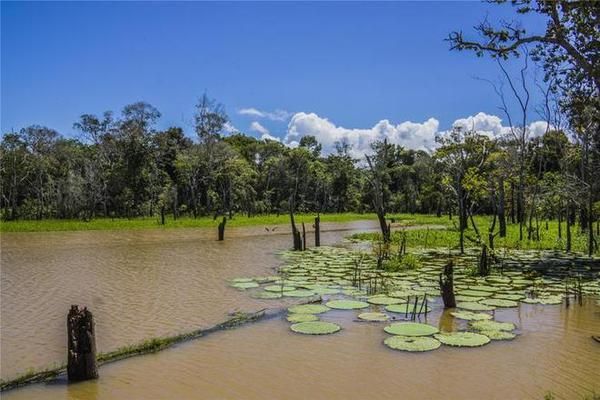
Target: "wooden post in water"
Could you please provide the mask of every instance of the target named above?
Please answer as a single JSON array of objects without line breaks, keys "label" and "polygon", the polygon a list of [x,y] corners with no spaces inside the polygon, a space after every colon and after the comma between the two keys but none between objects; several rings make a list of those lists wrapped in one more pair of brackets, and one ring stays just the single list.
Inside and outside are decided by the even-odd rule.
[{"label": "wooden post in water", "polygon": [[452,308],[456,307],[456,302],[454,293],[453,280],[453,263],[451,259],[444,267],[442,273],[440,274],[439,281],[441,293],[445,308]]},{"label": "wooden post in water", "polygon": [[320,245],[320,216],[318,215],[319,216],[315,217],[315,241],[315,247],[319,247]]},{"label": "wooden post in water", "polygon": [[219,223],[218,228],[218,239],[219,241],[223,241],[224,239],[224,234],[226,222],[226,217],[223,217],[222,222]]},{"label": "wooden post in water", "polygon": [[85,307],[81,309],[76,305],[72,305],[67,317],[68,343],[68,350],[67,371],[69,381],[80,381],[98,378],[98,370],[96,358],[95,328],[92,313]]}]

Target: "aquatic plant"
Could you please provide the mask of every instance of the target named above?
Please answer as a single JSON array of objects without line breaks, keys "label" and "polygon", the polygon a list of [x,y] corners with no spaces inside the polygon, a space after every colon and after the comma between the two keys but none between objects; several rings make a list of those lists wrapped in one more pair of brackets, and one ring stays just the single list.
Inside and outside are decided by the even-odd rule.
[{"label": "aquatic plant", "polygon": [[318,335],[331,334],[339,331],[342,328],[338,325],[330,322],[317,321],[312,322],[302,322],[291,325],[290,329],[295,332],[304,334],[313,335]]},{"label": "aquatic plant", "polygon": [[393,335],[408,336],[428,336],[439,332],[438,328],[431,325],[421,323],[409,322],[399,322],[386,326],[384,329],[385,332]]},{"label": "aquatic plant", "polygon": [[365,302],[354,300],[333,300],[326,303],[326,306],[333,309],[345,310],[358,309],[366,308],[370,305]]},{"label": "aquatic plant", "polygon": [[365,321],[376,322],[381,322],[389,320],[389,316],[384,313],[376,312],[366,312],[358,315],[358,318]]},{"label": "aquatic plant", "polygon": [[293,314],[289,314],[286,318],[288,322],[296,323],[317,321],[320,320],[318,316],[314,314],[292,313]]},{"label": "aquatic plant", "polygon": [[483,313],[479,313],[468,311],[454,311],[456,312],[451,312],[451,315],[457,318],[470,321],[475,321],[488,320],[492,319],[492,316],[488,314]]},{"label": "aquatic plant", "polygon": [[475,333],[471,332],[452,332],[448,333],[443,333],[435,334],[434,337],[438,340],[445,345],[459,347],[477,347],[482,346],[490,342],[490,338],[482,334]]},{"label": "aquatic plant", "polygon": [[512,331],[515,327],[514,323],[505,322],[501,322],[489,320],[481,320],[479,321],[474,321],[470,323],[471,327],[477,330],[485,330],[489,331],[491,330],[508,331]]},{"label": "aquatic plant", "polygon": [[434,350],[440,347],[441,343],[437,340],[430,337],[425,337],[393,336],[385,339],[383,343],[391,349],[412,352],[421,352]]},{"label": "aquatic plant", "polygon": [[300,305],[295,305],[288,308],[289,313],[315,314],[318,314],[326,312],[332,309],[324,305],[320,304],[304,304]]}]

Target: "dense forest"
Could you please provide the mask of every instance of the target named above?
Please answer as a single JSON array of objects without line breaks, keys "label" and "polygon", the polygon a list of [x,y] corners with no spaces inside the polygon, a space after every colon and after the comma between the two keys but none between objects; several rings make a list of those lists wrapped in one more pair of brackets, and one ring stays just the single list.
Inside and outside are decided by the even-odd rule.
[{"label": "dense forest", "polygon": [[[554,20],[555,5],[542,2],[535,9],[527,1],[518,12],[549,15],[548,31],[541,37],[526,37],[522,31],[507,24],[496,30],[485,22],[477,28],[486,39],[480,43],[466,40],[461,32],[451,33],[448,39],[455,50],[474,51],[478,55],[490,54],[497,59],[503,82],[491,82],[510,129],[505,136],[492,137],[460,126],[438,137],[438,147],[430,152],[413,150],[383,140],[372,144],[372,152],[361,159],[353,159],[348,143],[338,142],[334,153],[324,154],[316,136],[304,136],[295,149],[273,140],[260,140],[240,133],[224,134],[229,119],[223,105],[203,94],[196,107],[193,138],[180,127],[156,130],[160,111],[143,101],[125,106],[120,113],[84,114],[73,124],[80,138],[66,138],[49,127],[34,125],[3,134],[1,145],[1,211],[3,220],[58,218],[132,217],[153,215],[192,216],[308,212],[375,212],[382,216],[390,212],[457,214],[462,228],[473,214],[494,215],[492,230],[503,236],[507,222],[520,224],[520,237],[535,238],[541,220],[557,219],[589,232],[590,250],[596,246],[593,231],[600,212],[600,114],[598,104],[599,82],[597,40],[597,5],[560,8],[559,20]],[[548,130],[541,136],[532,136],[528,124],[533,114],[544,117]],[[516,77],[507,71],[502,60],[519,55],[523,65]],[[543,83],[529,78],[531,63],[545,72]],[[533,89],[542,92],[543,104],[529,104]],[[527,44],[535,45],[531,50],[522,46]],[[516,111],[506,104],[517,104]]]}]

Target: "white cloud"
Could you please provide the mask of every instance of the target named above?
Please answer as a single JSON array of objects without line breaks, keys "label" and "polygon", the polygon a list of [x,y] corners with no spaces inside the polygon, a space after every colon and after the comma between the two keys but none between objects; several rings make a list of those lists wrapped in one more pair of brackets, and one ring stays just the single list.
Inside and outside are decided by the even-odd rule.
[{"label": "white cloud", "polygon": [[[475,115],[456,120],[453,125],[455,127],[459,126],[468,130],[473,129],[482,134],[488,135],[493,138],[510,135],[511,134],[511,130],[509,126],[504,126],[500,117],[481,112]],[[548,128],[548,123],[545,121],[536,121],[531,123],[527,126],[528,136],[530,138],[541,136],[545,133]]]},{"label": "white cloud", "polygon": [[284,121],[288,119],[292,114],[287,111],[279,109],[272,112],[264,111],[252,107],[250,108],[243,108],[238,110],[238,114],[243,115],[249,116],[257,118],[265,118],[274,121]]},{"label": "white cloud", "polygon": [[345,141],[352,146],[351,155],[359,158],[370,151],[370,146],[373,142],[387,138],[389,142],[413,149],[431,150],[435,145],[435,135],[438,131],[439,121],[432,117],[422,123],[408,121],[395,125],[386,120],[381,120],[372,127],[363,129],[337,126],[328,120],[313,113],[298,112],[292,117],[288,125],[288,131],[284,142],[292,147],[298,143],[301,137],[313,134],[322,145],[325,153],[330,153],[334,151],[336,142]]},{"label": "white cloud", "polygon": [[258,122],[257,121],[253,121],[250,125],[250,130],[257,132],[263,135],[268,134],[266,135],[270,134],[269,130],[262,125]]},{"label": "white cloud", "polygon": [[240,131],[230,122],[226,122],[223,127],[223,131],[227,134],[231,134]]}]

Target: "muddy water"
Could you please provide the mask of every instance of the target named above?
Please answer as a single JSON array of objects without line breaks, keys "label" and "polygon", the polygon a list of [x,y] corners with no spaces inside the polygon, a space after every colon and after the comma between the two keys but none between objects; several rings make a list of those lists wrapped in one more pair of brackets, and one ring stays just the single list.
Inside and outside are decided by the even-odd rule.
[{"label": "muddy water", "polygon": [[[526,305],[496,311],[496,320],[515,322],[519,336],[511,342],[494,342],[481,348],[461,349],[444,347],[422,355],[393,351],[381,344],[386,336],[380,323],[356,323],[356,311],[329,311],[322,319],[340,324],[344,330],[334,335],[316,337],[293,334],[282,317],[219,333],[157,353],[102,366],[99,381],[67,385],[63,381],[34,385],[1,394],[3,399],[301,399],[540,399],[550,390],[560,399],[577,399],[593,390],[600,393],[600,345],[589,337],[600,332],[600,309],[591,298],[581,307]],[[64,315],[71,302],[88,303],[96,312],[100,350],[104,351],[145,338],[214,324],[234,309],[249,310],[277,303],[259,301],[226,286],[226,280],[237,276],[264,275],[279,263],[273,252],[289,246],[289,236],[269,234],[262,228],[231,229],[229,242],[213,242],[212,232],[190,230],[130,232],[86,232],[2,237],[2,374],[64,359]],[[466,323],[434,309],[425,322],[447,329],[463,328]],[[325,233],[324,242],[335,243],[349,232],[343,231]],[[358,224],[344,227],[362,229],[373,225]]]},{"label": "muddy water", "polygon": [[[108,351],[152,337],[168,335],[211,326],[226,319],[229,312],[256,310],[275,303],[251,299],[248,295],[227,286],[227,280],[235,277],[273,274],[273,268],[281,263],[274,253],[289,247],[291,241],[287,226],[280,226],[273,232],[262,227],[228,228],[225,242],[217,242],[215,230],[195,229],[1,234],[0,374],[2,379],[9,379],[31,368],[40,369],[64,362],[66,349],[66,314],[71,304],[87,305],[94,312],[97,328],[97,345],[100,352]],[[374,222],[356,222],[348,224],[323,224],[323,244],[338,242],[349,230],[375,227]]]},{"label": "muddy water", "polygon": [[[380,323],[358,323],[353,321],[357,313],[353,311],[328,312],[323,319],[340,324],[344,329],[338,334],[316,337],[293,334],[284,319],[276,319],[217,334],[181,345],[161,353],[126,360],[102,367],[99,381],[67,385],[63,382],[48,385],[40,384],[6,393],[6,400],[45,398],[50,399],[261,399],[422,399],[541,399],[549,389],[560,399],[577,399],[593,390],[600,391],[600,351],[598,343],[591,341],[590,334],[600,331],[599,308],[588,300],[583,307],[572,307],[568,310],[558,306],[522,305],[519,310],[498,311],[497,320],[516,322],[520,336],[512,342],[494,342],[481,348],[461,349],[444,347],[428,353],[414,354],[392,351],[381,343],[386,336]],[[449,315],[428,316],[428,322],[445,326],[462,324]]]}]

